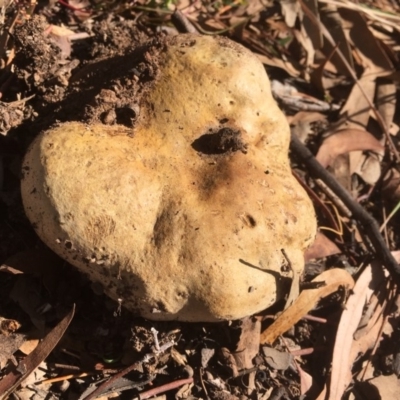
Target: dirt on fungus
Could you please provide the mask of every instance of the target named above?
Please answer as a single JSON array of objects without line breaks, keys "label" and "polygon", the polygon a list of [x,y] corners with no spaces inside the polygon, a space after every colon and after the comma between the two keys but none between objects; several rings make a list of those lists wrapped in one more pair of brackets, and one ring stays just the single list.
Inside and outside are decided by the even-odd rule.
[{"label": "dirt on fungus", "polygon": [[164,45],[164,36],[140,30],[132,25],[132,21],[109,22],[106,26],[104,21],[98,22],[98,27],[92,30],[98,34],[75,46],[69,59],[65,59],[61,50],[51,37],[44,35],[48,23],[41,17],[35,16],[15,30],[15,37],[17,52],[14,62],[16,67],[14,75],[9,77],[11,83],[4,100],[9,101],[19,93],[24,98],[34,95],[27,105],[21,101],[21,108],[25,108],[24,115],[12,110],[19,105],[11,103],[0,116],[0,127],[4,133],[12,128],[10,135],[17,137],[19,132],[29,125],[29,139],[42,130],[58,122],[76,120],[89,123],[98,122],[109,124],[119,123],[131,128],[140,112],[138,103],[148,83],[155,79],[158,65],[154,56],[154,51]]}]

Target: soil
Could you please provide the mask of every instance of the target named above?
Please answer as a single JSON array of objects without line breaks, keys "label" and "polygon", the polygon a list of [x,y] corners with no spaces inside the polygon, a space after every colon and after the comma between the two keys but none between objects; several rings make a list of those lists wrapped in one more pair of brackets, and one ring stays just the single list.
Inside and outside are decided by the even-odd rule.
[{"label": "soil", "polygon": [[157,47],[162,46],[162,36],[149,41],[149,35],[132,26],[131,21],[109,22],[106,30],[103,22],[99,22],[98,34],[88,40],[73,51],[69,60],[65,59],[61,50],[51,38],[43,35],[48,23],[39,16],[35,16],[15,30],[15,40],[19,43],[15,60],[16,69],[13,84],[8,93],[22,93],[26,96],[35,96],[29,103],[29,112],[23,118],[11,115],[7,118],[4,113],[1,123],[4,127],[20,128],[10,133],[15,137],[25,124],[29,124],[30,136],[35,136],[39,130],[45,129],[57,122],[76,120],[92,123],[97,120],[107,124],[117,123],[132,127],[137,113],[137,106],[141,93],[147,82],[155,77],[156,66],[152,58],[152,51]]}]

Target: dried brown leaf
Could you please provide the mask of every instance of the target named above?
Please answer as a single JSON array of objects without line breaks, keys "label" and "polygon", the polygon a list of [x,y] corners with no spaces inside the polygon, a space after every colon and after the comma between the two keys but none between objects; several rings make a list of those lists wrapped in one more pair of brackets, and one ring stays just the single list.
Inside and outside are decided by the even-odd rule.
[{"label": "dried brown leaf", "polygon": [[392,2],[388,2],[388,7],[386,7],[386,12],[382,11],[385,9],[380,1],[379,5],[381,9],[370,7],[347,0],[319,0],[320,3],[324,3],[333,4],[338,7],[356,11],[368,17],[370,20],[378,22],[380,26],[390,30],[393,28],[398,29],[399,27],[400,17],[393,12],[393,8],[394,4]]},{"label": "dried brown leaf", "polygon": [[351,41],[361,60],[364,68],[368,69],[370,74],[374,73],[375,77],[382,74],[388,74],[393,70],[393,66],[387,55],[383,50],[379,42],[372,33],[369,28],[365,18],[360,12],[343,8],[339,10],[348,36],[348,40]]},{"label": "dried brown leaf", "polygon": [[290,124],[291,128],[291,132],[299,138],[303,142],[305,142],[307,138],[313,131],[313,123],[320,121],[325,121],[327,117],[323,114],[318,112],[312,111],[299,111],[293,116],[288,116],[287,119]]},{"label": "dried brown leaf", "polygon": [[326,257],[335,254],[341,253],[340,249],[336,245],[336,244],[326,237],[322,232],[318,232],[315,240],[311,246],[306,250],[305,255],[305,260],[307,261],[320,258]]},{"label": "dried brown leaf", "polygon": [[297,368],[300,376],[300,386],[301,394],[303,395],[307,393],[311,388],[313,383],[313,379],[311,375],[306,372],[298,365],[297,364]]},{"label": "dried brown leaf", "polygon": [[266,363],[273,369],[285,371],[287,369],[288,369],[294,358],[289,352],[284,352],[267,346],[263,346],[262,349]]},{"label": "dried brown leaf", "polygon": [[253,1],[246,2],[244,7],[247,15],[255,15],[264,10],[265,10],[265,4],[260,0],[251,0]]},{"label": "dried brown leaf", "polygon": [[359,325],[365,304],[366,304],[374,291],[377,288],[384,278],[383,272],[379,265],[374,264],[374,266],[368,265],[359,277],[347,302],[341,317],[336,337],[333,355],[332,366],[332,370],[329,388],[329,400],[341,400],[344,392],[350,383],[352,378],[351,369],[357,355],[372,343],[370,342],[375,340],[379,330],[376,323],[371,331],[371,335],[365,335],[358,341],[354,340],[354,335]]},{"label": "dried brown leaf", "polygon": [[28,339],[30,340],[26,340],[19,348],[19,349],[23,354],[28,355],[33,352],[40,342],[39,339]]},{"label": "dried brown leaf", "polygon": [[366,129],[370,116],[370,112],[371,108],[369,104],[373,104],[374,96],[375,96],[376,84],[375,76],[371,75],[366,70],[359,80],[359,85],[355,84],[340,113],[339,121],[335,123],[332,131],[335,131],[343,129]]},{"label": "dried brown leaf", "polygon": [[[213,19],[209,19],[205,21],[202,21],[201,25],[200,22],[201,21],[197,21],[205,31],[210,32],[222,30],[227,28],[225,24],[220,21],[218,21]],[[191,17],[190,20],[192,20]]]},{"label": "dried brown leaf", "polygon": [[[329,32],[337,46],[350,66],[354,71],[354,64],[351,50],[344,31],[342,19],[335,5],[328,4],[321,7],[320,14],[321,21]],[[325,55],[335,67],[337,72],[341,73],[342,75],[349,76],[348,70],[341,58],[337,53],[332,45],[328,40],[324,40],[324,45],[322,50]]]},{"label": "dried brown leaf", "polygon": [[307,67],[311,67],[313,65],[315,56],[315,50],[312,42],[309,36],[305,30],[303,24],[301,24],[300,30],[294,29],[293,33],[297,40],[301,45],[304,49],[306,54],[305,66]]},{"label": "dried brown leaf", "polygon": [[223,365],[228,368],[232,377],[237,377],[239,374],[238,367],[235,359],[230,350],[224,347],[221,347],[219,351],[219,358]]},{"label": "dried brown leaf", "polygon": [[[247,317],[242,320],[241,332],[239,340],[233,355],[235,359],[238,370],[249,369],[253,367],[253,360],[258,353],[260,345],[261,322],[261,318],[257,317]],[[247,390],[249,394],[255,389],[255,371],[248,373]]]},{"label": "dried brown leaf", "polygon": [[[332,72],[331,70],[335,68],[330,68],[330,61],[329,57],[316,68],[314,68],[310,74],[310,80],[312,85],[322,93],[326,93],[330,89],[331,89],[339,85],[344,81],[344,77],[341,75],[335,75],[335,70]],[[325,72],[329,71],[332,73],[328,74]]]},{"label": "dried brown leaf", "polygon": [[383,157],[384,153],[383,147],[382,150],[378,152],[371,154],[366,154],[361,151],[354,151],[349,154],[349,175],[356,174],[362,178],[367,184],[373,185],[377,182],[381,175],[381,161]]},{"label": "dried brown leaf", "polygon": [[237,366],[239,370],[251,368],[253,365],[253,359],[258,354],[260,342],[261,322],[260,318],[254,317],[247,317],[242,319],[241,332],[240,336],[239,341],[233,354],[235,358]]},{"label": "dried brown leaf", "polygon": [[[341,10],[340,14],[343,18],[343,25],[348,40],[354,45],[358,60],[364,66],[364,71],[362,76],[359,81],[362,87],[355,84],[343,108],[338,122],[333,129],[335,130],[348,129],[366,129],[370,116],[371,106],[373,103],[377,86],[375,77],[389,73],[394,69],[385,52],[370,30],[365,20],[358,12],[350,10]],[[341,167],[346,166],[345,170],[340,173],[338,166],[333,165],[335,175],[339,180],[346,176],[350,176],[354,173],[358,174],[364,181],[372,185],[379,179],[381,173],[380,166],[380,158],[366,155],[359,152],[349,155],[348,163],[340,163]],[[384,118],[383,123],[388,127],[390,126]],[[383,155],[383,146],[380,151],[374,150]],[[378,112],[385,111],[384,108],[378,109]]]},{"label": "dried brown leaf", "polygon": [[300,286],[300,282],[301,274],[299,273],[293,272],[293,274],[290,288],[289,292],[284,309],[285,310],[289,308],[299,296]]},{"label": "dried brown leaf", "polygon": [[289,61],[281,59],[277,57],[269,56],[264,55],[259,53],[255,53],[262,63],[268,66],[275,67],[282,69],[287,72],[290,76],[295,77],[299,77],[300,75],[300,71],[295,68]]},{"label": "dried brown leaf", "polygon": [[288,27],[293,28],[295,25],[297,18],[302,16],[302,12],[300,4],[295,0],[281,0],[280,2],[282,13],[283,16]]},{"label": "dried brown leaf", "polygon": [[[305,31],[310,38],[312,44],[315,49],[320,49],[323,44],[323,40],[322,33],[319,27],[315,25],[313,21],[305,14],[303,17],[302,23]],[[303,0],[313,14],[315,19],[319,20],[319,9],[317,0]]]},{"label": "dried brown leaf", "polygon": [[[365,148],[356,148],[355,141],[359,140],[360,144],[365,145],[372,142],[375,153],[383,156],[384,151],[384,147],[379,145],[377,140],[367,134],[365,139],[360,137],[355,136],[351,147],[355,153],[347,154],[349,151],[344,151],[345,156],[335,162],[332,160],[331,165],[334,171],[334,175],[347,188],[352,174],[356,173],[366,182],[370,184],[375,184],[381,174],[380,164],[381,158],[363,154],[360,150],[365,150]],[[370,74],[371,69],[367,69],[360,79],[361,89],[358,85],[354,85],[350,94],[343,108],[338,122],[333,126],[332,131],[349,130],[355,129],[355,131],[366,130],[370,117],[371,105],[374,99],[376,86],[376,81],[373,74]],[[337,156],[334,150],[331,157]],[[349,142],[342,141],[343,146]],[[351,141],[350,137],[346,139]]]},{"label": "dried brown leaf", "polygon": [[337,156],[358,150],[367,151],[382,152],[384,149],[383,145],[373,136],[368,131],[357,129],[344,129],[326,138],[320,147],[316,156],[316,159],[325,167],[331,165]]},{"label": "dried brown leaf", "polygon": [[308,123],[320,121],[326,121],[327,118],[326,115],[319,112],[311,111],[300,111],[295,114],[295,115],[291,116],[287,116],[288,121],[291,125],[295,125],[299,123]]},{"label": "dried brown leaf", "polygon": [[215,349],[204,347],[206,348],[201,349],[201,365],[203,368],[207,368],[209,362],[214,355],[215,353]]},{"label": "dried brown leaf", "polygon": [[7,363],[13,355],[19,348],[23,344],[26,339],[25,335],[16,333],[18,334],[8,335],[0,334],[0,369],[3,369]]},{"label": "dried brown leaf", "polygon": [[378,81],[376,89],[376,105],[378,110],[384,121],[386,126],[389,128],[392,124],[396,109],[397,99],[397,90],[395,85],[393,82],[383,81]]},{"label": "dried brown leaf", "polygon": [[277,338],[289,329],[305,315],[315,307],[321,298],[323,298],[333,293],[339,289],[339,287],[345,287],[349,289],[353,287],[354,283],[353,279],[349,273],[344,270],[335,268],[327,271],[325,271],[312,280],[312,282],[323,282],[325,285],[314,289],[308,289],[301,292],[299,296],[292,305],[283,312],[261,335],[261,344],[272,344]]},{"label": "dried brown leaf", "polygon": [[[370,380],[369,383],[373,385],[378,389],[379,393],[381,399],[386,399],[390,400],[398,398],[400,391],[400,381],[397,377],[393,374],[389,376],[381,375]],[[372,400],[372,397],[366,397],[365,400]],[[368,396],[367,392],[365,396]]]},{"label": "dried brown leaf", "polygon": [[385,197],[393,203],[397,203],[400,199],[400,172],[395,168],[390,168],[387,172],[383,180],[382,191]]},{"label": "dried brown leaf", "polygon": [[391,252],[396,261],[400,264],[400,250],[395,250],[397,251],[393,251]]}]

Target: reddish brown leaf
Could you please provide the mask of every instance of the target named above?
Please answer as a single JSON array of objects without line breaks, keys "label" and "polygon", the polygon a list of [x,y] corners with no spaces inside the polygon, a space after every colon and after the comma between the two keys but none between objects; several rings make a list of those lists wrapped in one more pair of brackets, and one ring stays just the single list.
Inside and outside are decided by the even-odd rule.
[{"label": "reddish brown leaf", "polygon": [[340,249],[336,245],[336,244],[329,239],[321,232],[317,232],[316,238],[312,245],[307,249],[304,256],[306,261],[312,260],[313,259],[326,257],[335,254],[341,253]]},{"label": "reddish brown leaf", "polygon": [[384,148],[380,142],[375,137],[365,130],[349,129],[344,129],[326,138],[322,144],[316,156],[317,160],[325,167],[331,165],[337,156],[357,150],[381,152]]}]

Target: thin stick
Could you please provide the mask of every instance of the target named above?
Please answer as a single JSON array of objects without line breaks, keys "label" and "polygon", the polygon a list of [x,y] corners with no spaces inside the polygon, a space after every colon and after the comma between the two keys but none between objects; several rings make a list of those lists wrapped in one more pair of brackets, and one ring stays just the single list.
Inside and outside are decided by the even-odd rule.
[{"label": "thin stick", "polygon": [[139,395],[139,399],[142,400],[147,399],[155,395],[157,395],[165,392],[171,390],[178,388],[183,385],[192,383],[193,382],[193,378],[185,378],[187,379],[183,379],[172,382],[169,383],[149,390],[144,392]]},{"label": "thin stick", "polygon": [[114,382],[115,382],[120,378],[121,378],[130,372],[137,369],[141,367],[143,361],[139,361],[129,366],[98,386],[94,391],[83,399],[84,400],[91,400],[96,398],[112,386]]},{"label": "thin stick", "polygon": [[325,318],[318,317],[308,314],[306,315],[305,315],[301,318],[303,319],[316,322],[323,323],[323,324],[327,323],[327,319]]},{"label": "thin stick", "polygon": [[380,228],[380,232],[382,232],[385,228],[389,221],[390,221],[400,208],[400,201],[399,201],[392,211],[391,211],[389,215],[385,220],[383,224],[382,224]]},{"label": "thin stick", "polygon": [[112,377],[98,386],[94,391],[82,400],[92,400],[96,398],[106,391],[119,379],[123,377],[130,372],[139,368],[141,368],[142,364],[149,361],[166,350],[174,345],[174,341],[172,341],[164,344],[165,345],[160,346],[159,351],[152,353],[146,354],[142,360],[134,363],[116,374]]},{"label": "thin stick", "polygon": [[198,34],[198,31],[194,26],[182,12],[176,8],[174,12],[171,16],[171,21],[174,25],[178,32],[183,33],[191,33]]},{"label": "thin stick", "polygon": [[47,384],[59,382],[67,380],[80,378],[90,376],[95,374],[94,372],[90,373],[88,373],[84,372],[84,373],[77,374],[73,374],[51,378],[44,380],[35,382],[36,385],[43,384]]},{"label": "thin stick", "polygon": [[382,259],[386,267],[395,281],[400,284],[400,267],[387,247],[379,231],[379,227],[375,219],[361,206],[353,199],[350,195],[336,180],[315,158],[311,152],[300,141],[295,135],[292,135],[290,147],[295,156],[297,156],[307,168],[310,174],[315,178],[321,179],[343,202],[364,229],[364,232],[370,241],[375,251]]}]

